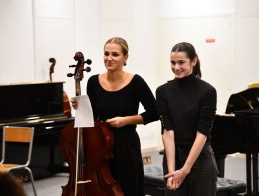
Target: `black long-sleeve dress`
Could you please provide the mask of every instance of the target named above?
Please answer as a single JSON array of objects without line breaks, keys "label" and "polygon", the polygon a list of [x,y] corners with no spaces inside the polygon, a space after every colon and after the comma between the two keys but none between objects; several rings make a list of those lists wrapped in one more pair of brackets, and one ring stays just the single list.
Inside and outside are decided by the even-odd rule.
[{"label": "black long-sleeve dress", "polygon": [[[140,114],[143,118],[145,124],[158,120],[158,116],[156,110],[156,104],[155,99],[150,89],[142,77],[136,74],[128,85],[117,91],[108,91],[103,88],[102,87],[99,82],[99,75],[91,76],[88,81],[87,88],[87,93],[90,99],[93,108],[94,118],[104,121],[111,118],[121,116],[132,116],[138,114],[139,104],[140,103],[144,106],[145,112]],[[119,181],[125,196],[144,196],[144,175],[141,151],[141,146],[139,137],[136,131],[136,125],[126,125],[126,126],[119,128],[110,127],[114,135],[114,158],[110,159],[110,167],[111,173],[114,179]]]}]

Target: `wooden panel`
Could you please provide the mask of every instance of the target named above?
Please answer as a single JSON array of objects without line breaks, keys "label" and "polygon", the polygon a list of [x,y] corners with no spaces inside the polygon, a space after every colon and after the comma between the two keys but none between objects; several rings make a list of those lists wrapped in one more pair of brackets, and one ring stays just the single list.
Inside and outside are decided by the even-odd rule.
[{"label": "wooden panel", "polygon": [[18,127],[20,128],[12,127],[6,127],[5,130],[5,141],[10,142],[23,142],[28,143],[30,142],[32,129],[30,128],[22,128]]}]

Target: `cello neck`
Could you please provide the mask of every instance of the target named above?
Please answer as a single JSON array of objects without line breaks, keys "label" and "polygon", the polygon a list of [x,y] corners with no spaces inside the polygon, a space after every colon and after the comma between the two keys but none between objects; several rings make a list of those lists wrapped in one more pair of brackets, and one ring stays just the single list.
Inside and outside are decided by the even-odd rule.
[{"label": "cello neck", "polygon": [[49,73],[50,79],[51,83],[52,81],[52,73]]},{"label": "cello neck", "polygon": [[80,81],[81,80],[77,79],[75,81],[75,94],[76,96],[80,96],[81,94],[81,88]]},{"label": "cello neck", "polygon": [[52,73],[54,73],[54,67],[56,63],[56,62],[55,58],[50,58],[49,61],[50,62],[52,63],[50,67],[49,73],[50,79],[51,83],[52,81]]}]

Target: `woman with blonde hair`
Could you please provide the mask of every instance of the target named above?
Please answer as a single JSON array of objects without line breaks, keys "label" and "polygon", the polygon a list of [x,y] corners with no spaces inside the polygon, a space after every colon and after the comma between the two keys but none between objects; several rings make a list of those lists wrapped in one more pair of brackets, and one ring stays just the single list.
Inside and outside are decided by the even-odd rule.
[{"label": "woman with blonde hair", "polygon": [[[159,119],[156,110],[156,104],[155,99],[150,89],[142,77],[136,74],[126,72],[122,69],[126,64],[128,57],[128,44],[123,38],[115,37],[108,40],[104,46],[104,63],[107,70],[105,73],[94,75],[89,78],[87,85],[87,93],[90,99],[95,119],[99,119],[109,124],[114,135],[114,157],[110,161],[110,165],[111,173],[114,179],[119,181],[120,185],[125,196],[144,196],[144,175],[141,151],[141,146],[139,137],[136,128],[136,124],[147,124]],[[138,113],[139,106],[140,102],[144,107],[145,111],[142,113]],[[76,100],[71,100],[72,105],[76,110],[77,104]]]}]

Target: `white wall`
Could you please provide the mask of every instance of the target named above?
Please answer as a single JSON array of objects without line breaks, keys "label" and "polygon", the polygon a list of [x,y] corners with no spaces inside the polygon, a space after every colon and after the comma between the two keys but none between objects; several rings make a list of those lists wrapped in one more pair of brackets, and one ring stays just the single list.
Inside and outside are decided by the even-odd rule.
[{"label": "white wall", "polygon": [[1,0],[0,5],[0,83],[12,83],[28,81],[34,81],[35,77],[34,72],[35,66],[34,68],[33,32],[32,21],[33,23],[32,12],[32,2],[27,0]]},{"label": "white wall", "polygon": [[234,0],[234,8],[236,15],[240,15],[255,14],[255,15],[259,13],[259,5],[257,0]]},{"label": "white wall", "polygon": [[233,6],[234,0],[183,0],[179,1],[175,0],[157,0],[156,2],[156,6],[158,10],[158,15],[160,16],[175,15],[200,15],[220,13],[227,12],[232,12],[233,10]]},{"label": "white wall", "polygon": [[[91,59],[92,61],[91,68],[91,72],[84,74],[85,79],[81,82],[82,84],[82,94],[86,94],[86,84],[88,79],[90,75],[96,74],[101,72],[104,70],[103,63],[103,47],[102,38],[101,15],[101,0],[74,0],[75,4],[75,8],[74,12],[75,18],[75,50],[83,52],[85,59]],[[74,84],[73,87],[74,90]]]},{"label": "white wall", "polygon": [[242,0],[236,0],[234,4],[235,13],[234,18],[234,80],[234,91],[239,92],[247,88],[247,83],[259,82],[259,65],[257,59],[259,55],[259,40],[258,36],[259,32],[259,5],[257,0],[248,0],[250,1]]},{"label": "white wall", "polygon": [[[234,79],[232,93],[245,89],[249,82],[258,81],[257,73],[259,68],[257,64],[258,48],[258,21],[259,5],[256,0],[183,0],[179,1],[173,0],[62,0],[0,0],[0,83],[28,82],[49,79],[48,69],[50,64],[47,60],[51,57],[56,58],[57,62],[53,76],[53,81],[65,81],[64,89],[71,98],[74,94],[74,80],[66,77],[67,72],[72,71],[67,66],[74,63],[73,57],[76,51],[82,51],[86,59],[89,58],[93,61],[91,74],[85,74],[85,79],[82,83],[82,93],[85,93],[85,87],[87,79],[90,75],[105,71],[102,59],[103,47],[106,40],[113,36],[122,36],[128,41],[130,49],[130,55],[128,64],[124,70],[139,74],[144,78],[154,93],[158,84],[157,71],[160,67],[159,60],[158,56],[160,51],[158,40],[158,34],[159,18],[176,16],[187,17],[202,15],[218,15],[228,13],[234,13],[234,26],[233,30],[234,54],[233,62],[234,67],[232,75]],[[139,132],[143,148],[162,147],[159,122],[144,126],[139,126]]]}]

